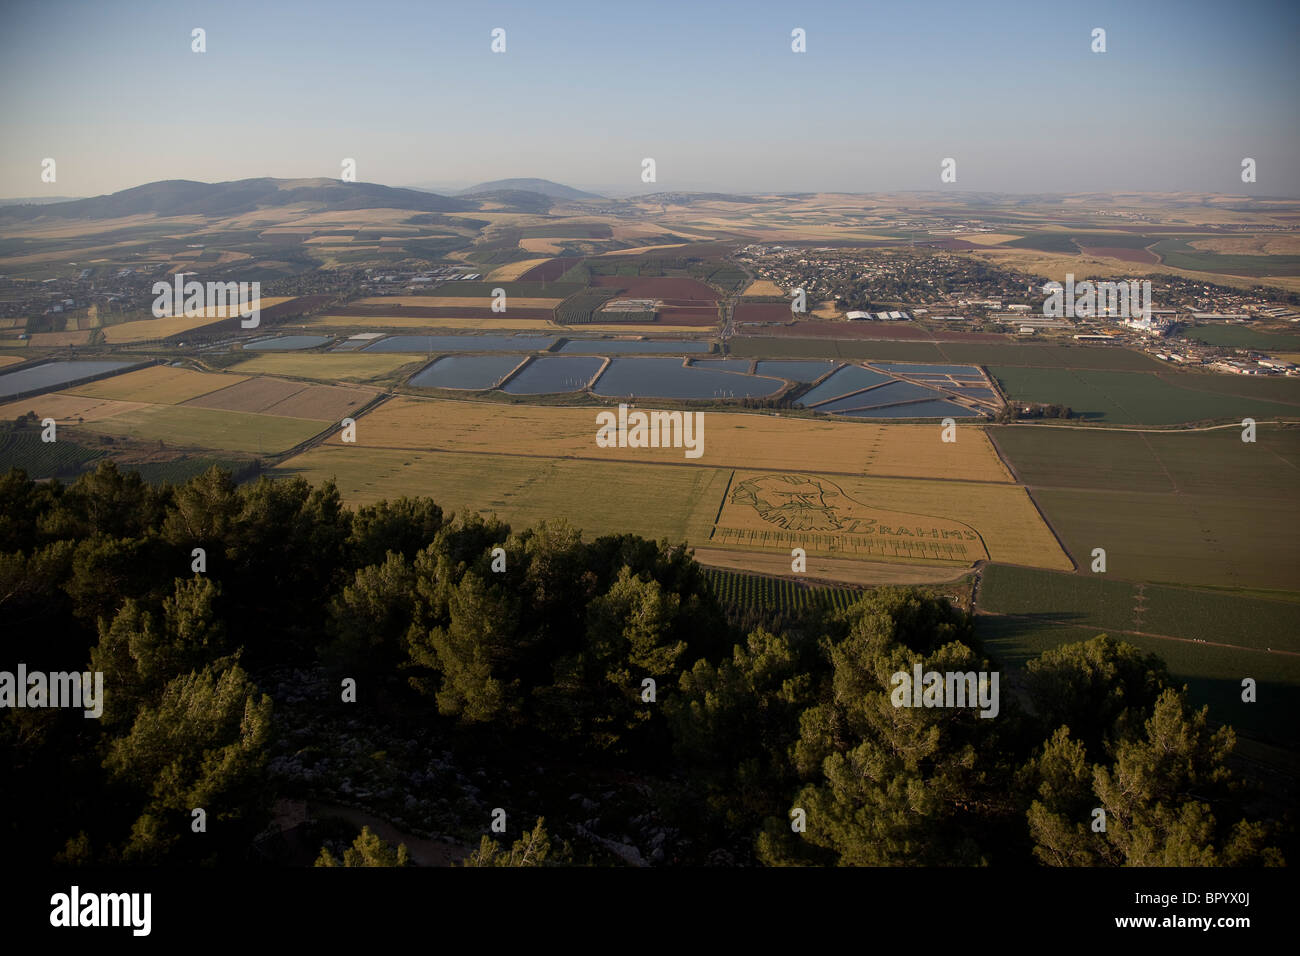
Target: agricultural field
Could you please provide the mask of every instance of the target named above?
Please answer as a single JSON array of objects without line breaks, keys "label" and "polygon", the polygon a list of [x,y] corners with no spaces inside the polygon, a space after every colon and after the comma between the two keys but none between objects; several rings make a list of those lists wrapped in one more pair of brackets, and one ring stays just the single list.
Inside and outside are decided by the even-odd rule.
[{"label": "agricultural field", "polygon": [[69,393],[49,392],[0,405],[0,421],[7,421],[31,412],[36,414],[38,419],[51,418],[60,424],[82,421],[101,421],[130,410],[143,407],[143,403],[127,402],[83,396]]},{"label": "agricultural field", "polygon": [[322,421],[172,405],[142,405],[100,421],[87,423],[81,427],[91,432],[149,442],[156,441],[170,447],[266,454],[282,453],[321,432]]},{"label": "agricultural field", "polygon": [[[494,299],[490,293],[484,296],[470,295],[378,296],[359,299],[340,308],[344,312],[351,306],[380,306],[399,315],[403,309],[414,307],[418,308],[435,306],[442,308],[490,308]],[[507,309],[553,309],[563,298],[536,296],[511,296],[507,293]]]},{"label": "agricultural field", "polygon": [[[173,316],[132,320],[102,327],[107,344],[127,344],[165,338],[212,324],[224,318],[215,308],[209,308],[203,316]],[[259,310],[266,310],[275,305],[289,301],[291,297],[266,297],[253,304]]]},{"label": "agricultural field", "polygon": [[36,478],[54,477],[71,478],[87,468],[97,459],[102,457],[102,452],[85,447],[73,441],[62,439],[52,443],[42,441],[39,429],[16,431],[10,428],[0,429],[0,467],[6,472],[11,468],[21,468],[30,476]]},{"label": "agricultural field", "polygon": [[562,327],[553,321],[515,316],[509,313],[490,316],[439,316],[435,318],[425,318],[407,315],[358,316],[327,314],[311,316],[295,327],[309,332],[319,330],[353,329],[369,331],[392,330],[439,330],[534,330],[559,331]]},{"label": "agricultural field", "polygon": [[1272,353],[1300,349],[1300,335],[1271,332],[1262,332],[1250,327],[1241,325],[1217,324],[1197,326],[1180,330],[1178,335],[1212,345],[1227,347],[1237,347]]},{"label": "agricultural field", "polygon": [[[429,494],[443,504],[497,512],[508,520],[527,521],[555,515],[600,533],[615,529],[615,512],[621,500],[626,531],[683,537],[693,545],[740,552],[776,548],[804,547],[810,555],[960,567],[985,557],[1066,570],[1072,565],[1041,521],[1025,491],[1007,482],[1003,468],[975,428],[953,445],[936,441],[932,428],[781,420],[755,415],[706,413],[704,458],[687,461],[680,449],[598,449],[594,443],[594,410],[396,398],[358,419],[356,445],[343,445],[337,435],[281,465],[281,472],[338,475],[341,491],[351,503],[407,493]],[[809,506],[810,497],[785,497],[773,510],[736,497],[741,485],[754,478],[761,487],[765,472],[737,472],[733,483],[731,463],[752,469],[761,458],[817,490],[817,507]],[[929,479],[858,477],[866,468],[931,474]],[[845,474],[799,472],[812,459],[824,467],[843,465]],[[933,547],[915,544],[921,524]],[[966,473],[985,477],[971,481],[940,480]],[[800,432],[816,425],[815,437],[800,439]],[[859,441],[844,441],[854,427]],[[736,461],[725,462],[734,445]],[[940,457],[960,450],[951,462]]]},{"label": "agricultural field", "polygon": [[158,404],[180,404],[213,391],[235,385],[245,380],[244,375],[204,372],[165,365],[153,365],[133,372],[66,389],[68,393],[87,397],[118,401]]},{"label": "agricultural field", "polygon": [[845,609],[861,597],[862,592],[854,588],[815,586],[806,585],[790,579],[747,574],[705,567],[704,576],[719,603],[725,607],[738,610],[775,610],[783,612],[794,612],[814,607],[833,609]]},{"label": "agricultural field", "polygon": [[1300,602],[1244,597],[1234,593],[1140,584],[1089,573],[1067,574],[994,564],[986,567],[981,576],[978,601],[980,611],[1050,620],[1112,633],[1121,631],[1300,654]]},{"label": "agricultural field", "polygon": [[1240,425],[1195,432],[1144,432],[1029,425],[988,426],[987,433],[1006,456],[1019,478],[1031,488],[1048,487],[1232,496],[1246,489],[1260,501],[1284,500],[1295,496],[1295,483],[1300,467],[1300,427],[1258,425],[1254,443],[1242,442]]},{"label": "agricultural field", "polygon": [[307,385],[297,381],[260,377],[247,380],[185,402],[186,407],[210,408],[328,422],[354,414],[379,394],[375,390],[327,385]]},{"label": "agricultural field", "polygon": [[0,355],[0,368],[14,364],[18,364],[24,361],[24,358],[20,356]]},{"label": "agricultural field", "polygon": [[896,559],[911,563],[940,563],[958,566],[985,559],[1063,570],[1072,568],[1022,488],[1008,485],[884,478],[854,478],[794,472],[735,471],[708,546],[790,550],[802,546],[808,554],[854,556],[867,560]]},{"label": "agricultural field", "polygon": [[[1237,394],[1226,394],[1217,387],[1205,387],[1221,376],[1188,372],[1144,373],[1075,369],[1043,369],[989,365],[990,370],[1010,400],[1066,405],[1086,420],[1115,424],[1138,425],[1165,425],[1250,417],[1260,420],[1280,418],[1300,420],[1300,380],[1235,381],[1230,384]],[[1283,401],[1266,399],[1258,385],[1274,385],[1273,393],[1287,396]]]},{"label": "agricultural field", "polygon": [[[1261,740],[1294,750],[1298,745],[1294,715],[1300,704],[1300,657],[1248,649],[1196,644],[1186,640],[1123,633],[1110,636],[1164,660],[1175,682],[1186,685],[1195,706],[1208,706],[1210,719]],[[1062,645],[1090,640],[1104,631],[1095,627],[1062,625],[1050,620],[981,614],[976,617],[976,633],[987,651],[1002,667],[1015,672],[1043,652]],[[1241,699],[1241,678],[1249,675],[1257,680],[1257,703],[1245,704]]]},{"label": "agricultural field", "polygon": [[1300,590],[1300,553],[1293,530],[1300,525],[1300,502],[1293,491],[1300,460],[1300,429],[1259,425],[1255,443],[1243,443],[1237,427],[1190,433],[1131,433],[1017,425],[989,428],[990,434],[1081,567],[1089,566],[1093,548],[1106,549],[1108,575],[1129,580],[1264,590]]},{"label": "agricultural field", "polygon": [[1010,476],[981,428],[962,428],[957,442],[944,443],[936,426],[879,424],[780,418],[761,414],[704,412],[703,455],[697,459],[686,459],[681,448],[599,448],[594,441],[596,408],[570,408],[398,397],[385,402],[358,420],[357,446],[445,450],[453,452],[501,452],[515,455],[636,461],[710,467],[756,467],[797,470],[815,462],[819,472],[835,474],[957,479],[991,482],[1010,482]]},{"label": "agricultural field", "polygon": [[1165,366],[1143,354],[1114,346],[1067,346],[1007,341],[1000,343],[945,341],[857,341],[827,338],[803,338],[782,335],[778,336],[736,336],[729,341],[729,353],[738,356],[784,358],[833,358],[1029,367],[1052,369],[1083,369],[1149,371],[1164,370]]},{"label": "agricultural field", "polygon": [[358,447],[364,434],[364,419],[358,426],[358,446],[325,443],[283,462],[275,471],[282,475],[300,474],[312,483],[334,478],[345,501],[352,506],[405,496],[430,496],[447,511],[493,514],[519,528],[562,518],[588,535],[635,533],[654,540],[689,541],[706,540],[730,472],[721,469],[525,457],[508,454],[474,454]]},{"label": "agricultural field", "polygon": [[786,297],[788,292],[770,280],[762,279],[756,279],[743,289],[741,295],[745,297],[774,296]]},{"label": "agricultural field", "polygon": [[362,383],[379,381],[392,377],[396,371],[406,365],[423,364],[423,360],[399,353],[341,352],[336,353],[286,352],[246,353],[252,356],[235,366],[242,375],[258,375],[287,376],[328,382],[343,381]]}]

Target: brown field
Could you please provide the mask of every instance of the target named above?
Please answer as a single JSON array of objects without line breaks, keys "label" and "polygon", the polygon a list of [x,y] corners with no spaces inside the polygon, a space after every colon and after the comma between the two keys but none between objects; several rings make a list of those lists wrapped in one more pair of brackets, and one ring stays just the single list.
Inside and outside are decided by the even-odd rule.
[{"label": "brown field", "polygon": [[[190,317],[180,316],[134,320],[114,325],[104,327],[105,340],[111,344],[123,344],[168,337],[210,324],[223,317],[218,315],[216,308],[210,308],[206,315]],[[265,297],[255,306],[261,309],[268,309],[272,306],[283,302],[290,301],[289,297]]]},{"label": "brown field", "polygon": [[1137,263],[1154,264],[1160,261],[1155,254],[1145,249],[1139,249],[1120,247],[1092,246],[1081,246],[1081,251],[1087,255],[1099,256],[1129,262]]},{"label": "brown field", "polygon": [[825,474],[836,474],[965,479],[973,481],[1006,482],[1013,480],[981,428],[961,428],[958,442],[942,443],[939,428],[925,425],[886,425],[779,418],[768,415],[704,412],[703,456],[688,460],[680,448],[601,448],[595,445],[595,414],[605,409],[552,407],[398,397],[381,404],[358,421],[357,446],[471,452],[581,459],[600,459],[710,467],[749,467],[797,469],[814,460]]},{"label": "brown field", "polygon": [[146,403],[140,402],[106,400],[63,392],[45,394],[0,405],[0,420],[10,420],[29,412],[34,412],[41,418],[50,417],[61,423],[83,419],[91,422],[105,420],[128,411],[144,407]]},{"label": "brown field", "polygon": [[741,296],[786,296],[787,292],[770,280],[762,279],[752,281],[743,291]]},{"label": "brown field", "polygon": [[[529,308],[509,306],[507,314],[495,312],[484,302],[491,300],[478,299],[479,307],[398,307],[390,304],[364,305],[356,303],[330,310],[329,314],[350,316],[364,319],[393,314],[431,320],[442,318],[490,318],[508,315],[517,319],[550,320],[553,314],[550,308]],[[433,301],[438,301],[438,297],[428,297]]]},{"label": "brown field", "polygon": [[13,364],[17,364],[25,361],[24,357],[7,355],[0,355],[0,367],[2,367]]},{"label": "brown field", "polygon": [[1020,238],[1020,235],[1015,234],[979,233],[961,234],[956,237],[977,245],[998,245],[1002,243]]},{"label": "brown field", "polygon": [[582,260],[577,257],[550,259],[529,269],[518,276],[518,280],[531,282],[542,281],[553,281]]},{"label": "brown field", "polygon": [[716,307],[710,305],[702,307],[669,307],[661,308],[657,313],[658,317],[666,323],[691,328],[697,332],[700,328],[710,327],[718,324],[719,318]]},{"label": "brown field", "polygon": [[798,317],[787,303],[746,303],[742,302],[736,305],[734,312],[734,318],[737,323],[754,322],[787,322]]},{"label": "brown field", "polygon": [[145,368],[67,389],[69,393],[96,398],[156,404],[180,404],[213,391],[244,381],[245,375],[203,372],[163,365],[154,365]]},{"label": "brown field", "polygon": [[[506,313],[488,317],[439,317],[435,319],[419,318],[406,315],[357,316],[339,315],[317,315],[309,317],[292,327],[305,329],[320,328],[332,329],[341,328],[356,328],[364,330],[393,329],[456,329],[548,331],[559,331],[563,328],[552,321],[516,318]],[[649,326],[650,331],[664,331],[661,326]],[[581,329],[589,330],[597,327],[585,325]]]},{"label": "brown field", "polygon": [[519,247],[525,251],[534,253],[553,254],[560,252],[565,240],[553,238],[530,237],[519,240]]},{"label": "brown field", "polygon": [[[353,305],[385,307],[390,314],[402,314],[408,307],[427,308],[467,308],[472,309],[491,308],[492,296],[440,296],[384,296],[363,298],[334,310],[335,314],[345,314]],[[552,309],[564,299],[551,297],[512,297],[507,297],[507,309]]]},{"label": "brown field", "polygon": [[547,258],[538,258],[536,259],[527,259],[499,266],[486,275],[486,281],[515,281],[522,275],[532,269],[547,262]]},{"label": "brown field", "polygon": [[699,304],[716,302],[719,293],[707,284],[691,278],[675,277],[593,276],[591,282],[592,287],[616,289],[621,297],[636,298],[653,298],[667,300],[682,300],[680,304]]},{"label": "brown field", "polygon": [[326,422],[340,419],[357,410],[377,394],[373,389],[327,385],[307,385],[302,383],[258,376],[186,402],[187,406],[248,412]]},{"label": "brown field", "polygon": [[90,330],[82,331],[46,332],[30,333],[28,342],[31,347],[40,347],[78,345],[84,345],[88,343],[90,335]]}]

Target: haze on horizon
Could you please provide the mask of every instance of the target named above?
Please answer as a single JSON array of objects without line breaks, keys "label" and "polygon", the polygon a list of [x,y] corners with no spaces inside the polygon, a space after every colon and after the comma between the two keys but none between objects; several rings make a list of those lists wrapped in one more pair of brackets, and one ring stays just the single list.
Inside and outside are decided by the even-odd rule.
[{"label": "haze on horizon", "polygon": [[[358,181],[454,189],[487,180],[534,176],[615,195],[670,190],[884,192],[938,189],[940,160],[957,159],[956,191],[998,193],[1192,191],[1300,196],[1300,6],[1285,2],[1065,2],[1046,9],[1033,2],[899,4],[886,10],[830,3],[662,3],[615,8],[599,2],[462,6],[389,0],[359,5],[337,2],[128,2],[116,5],[20,0],[0,11],[0,196],[92,196],[164,179],[338,178],[344,157],[356,159]],[[1256,184],[1239,179],[1243,156],[1259,164]],[[656,159],[657,182],[640,182],[642,158]],[[1106,29],[1107,53],[1090,51],[1093,27]],[[807,53],[791,52],[791,29],[806,30]],[[506,29],[506,53],[489,50],[494,27]],[[55,184],[39,178],[45,156],[58,162]],[[191,52],[191,29],[205,29],[207,52]]]}]

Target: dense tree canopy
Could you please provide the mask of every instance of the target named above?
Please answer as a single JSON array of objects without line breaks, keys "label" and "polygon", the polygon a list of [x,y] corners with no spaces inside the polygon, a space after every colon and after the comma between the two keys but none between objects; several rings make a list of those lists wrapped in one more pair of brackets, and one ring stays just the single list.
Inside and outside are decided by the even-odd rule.
[{"label": "dense tree canopy", "polygon": [[[474,512],[452,516],[427,499],[404,499],[348,510],[332,484],[266,478],[241,486],[217,469],[179,486],[153,487],[107,462],[70,485],[33,482],[16,470],[0,477],[0,670],[95,671],[104,675],[104,707],[97,721],[70,710],[6,709],[0,716],[0,771],[6,844],[16,856],[68,863],[244,862],[266,834],[277,797],[311,798],[310,789],[279,794],[270,754],[326,750],[312,722],[340,722],[349,736],[391,739],[395,749],[364,754],[355,789],[393,791],[368,779],[417,738],[432,753],[491,761],[517,818],[538,821],[507,848],[506,838],[486,837],[467,865],[520,866],[583,861],[551,834],[583,837],[572,788],[550,794],[544,782],[555,768],[593,790],[639,794],[654,811],[664,861],[863,865],[1253,865],[1279,862],[1287,834],[1255,820],[1249,795],[1227,769],[1235,735],[1192,708],[1159,659],[1105,637],[1049,650],[1002,687],[995,719],[973,706],[899,707],[893,689],[899,672],[996,673],[966,613],[922,588],[877,588],[850,608],[744,622],[720,608],[686,547],[619,534],[588,540],[563,521],[520,530]],[[325,850],[318,865],[403,865],[407,857],[366,830],[339,860]],[[457,832],[467,842],[485,832],[482,801],[462,811]],[[289,744],[276,714],[290,703],[309,716]],[[455,774],[420,772],[410,786],[440,791]],[[355,705],[339,694],[340,681],[360,688]],[[418,794],[398,791],[388,799],[410,807]]]}]

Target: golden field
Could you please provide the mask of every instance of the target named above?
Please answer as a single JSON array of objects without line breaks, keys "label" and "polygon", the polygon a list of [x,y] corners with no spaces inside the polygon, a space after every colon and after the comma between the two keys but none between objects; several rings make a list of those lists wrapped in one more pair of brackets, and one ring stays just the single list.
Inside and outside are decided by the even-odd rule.
[{"label": "golden field", "polygon": [[245,381],[246,376],[238,374],[204,372],[164,365],[155,365],[68,389],[67,393],[94,398],[153,404],[179,404],[205,394]]},{"label": "golden field", "polygon": [[378,406],[357,422],[358,447],[433,449],[455,452],[482,452],[717,467],[755,467],[798,470],[815,461],[821,473],[882,475],[1001,482],[1012,480],[981,427],[959,427],[957,442],[943,443],[939,426],[878,424],[783,418],[760,414],[704,412],[703,456],[688,460],[680,448],[599,448],[595,443],[597,409],[397,397]]}]

